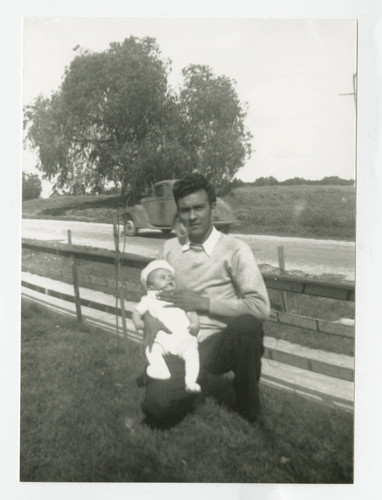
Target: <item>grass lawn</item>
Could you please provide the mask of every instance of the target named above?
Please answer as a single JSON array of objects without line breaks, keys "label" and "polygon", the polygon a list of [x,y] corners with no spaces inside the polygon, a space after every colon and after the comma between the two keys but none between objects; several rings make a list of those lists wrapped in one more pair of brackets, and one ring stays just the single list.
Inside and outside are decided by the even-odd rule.
[{"label": "grass lawn", "polygon": [[[355,240],[355,188],[351,186],[318,186],[302,185],[300,186],[244,186],[235,189],[224,198],[230,203],[240,223],[234,227],[234,232],[245,234],[266,234],[282,236],[303,237],[344,240]],[[126,199],[114,195],[92,196],[69,196],[65,195],[46,199],[30,200],[23,203],[22,214],[23,218],[37,218],[75,220],[94,222],[112,223],[118,206],[122,212]]]},{"label": "grass lawn", "polygon": [[235,231],[247,234],[262,234],[344,240],[355,240],[355,212],[356,192],[354,186],[315,186],[303,185],[301,186],[266,186],[262,187],[246,186],[235,189],[225,198],[231,205],[240,223]]},{"label": "grass lawn", "polygon": [[262,415],[257,424],[250,425],[231,410],[210,397],[175,428],[164,431],[154,431],[142,425],[133,435],[126,431],[122,423],[126,415],[138,415],[142,391],[136,386],[135,379],[142,369],[143,361],[139,346],[130,343],[127,348],[114,337],[103,333],[95,333],[67,318],[25,301],[22,308],[21,376],[21,454],[20,477],[22,481],[187,482],[334,483],[352,483],[353,457],[353,415],[338,409],[329,408],[288,393],[262,386]]}]

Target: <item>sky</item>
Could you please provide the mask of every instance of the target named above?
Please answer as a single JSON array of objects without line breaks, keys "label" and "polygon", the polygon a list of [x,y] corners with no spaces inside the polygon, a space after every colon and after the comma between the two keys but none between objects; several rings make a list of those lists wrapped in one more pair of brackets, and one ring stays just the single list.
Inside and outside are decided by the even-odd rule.
[{"label": "sky", "polygon": [[[273,176],[280,180],[296,176],[312,179],[335,175],[348,179],[355,177],[355,129],[356,117],[354,96],[350,95],[353,91],[353,75],[356,71],[356,54],[357,26],[355,20],[267,20],[245,19],[172,19],[28,18],[24,20],[23,104],[31,104],[40,93],[46,97],[59,88],[66,67],[74,57],[73,48],[78,46],[97,52],[107,49],[110,42],[120,41],[132,35],[137,37],[150,36],[156,39],[164,57],[171,59],[173,68],[168,82],[175,87],[181,83],[181,69],[192,63],[209,65],[216,75],[223,74],[235,79],[238,96],[247,109],[246,123],[253,136],[253,155],[235,176],[245,181],[252,181],[259,177]],[[23,156],[23,170],[35,173],[36,155],[27,149]],[[44,191],[50,187],[45,184]]]}]

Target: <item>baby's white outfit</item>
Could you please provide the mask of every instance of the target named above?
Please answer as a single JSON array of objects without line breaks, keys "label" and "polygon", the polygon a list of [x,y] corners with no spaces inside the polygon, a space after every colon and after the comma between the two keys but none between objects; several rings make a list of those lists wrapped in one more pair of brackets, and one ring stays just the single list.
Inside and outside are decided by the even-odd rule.
[{"label": "baby's white outfit", "polygon": [[185,375],[186,389],[199,392],[200,388],[196,383],[199,372],[199,366],[198,343],[196,338],[189,333],[190,322],[184,310],[179,308],[170,306],[167,302],[157,299],[157,291],[149,290],[146,295],[142,297],[136,308],[137,312],[142,316],[147,312],[160,321],[171,333],[167,333],[161,329],[156,335],[152,348],[150,353],[148,346],[146,349],[146,355],[149,365],[147,368],[147,373],[150,377],[158,379],[167,379],[171,377],[170,372],[162,355],[169,354],[176,355],[185,360]]}]

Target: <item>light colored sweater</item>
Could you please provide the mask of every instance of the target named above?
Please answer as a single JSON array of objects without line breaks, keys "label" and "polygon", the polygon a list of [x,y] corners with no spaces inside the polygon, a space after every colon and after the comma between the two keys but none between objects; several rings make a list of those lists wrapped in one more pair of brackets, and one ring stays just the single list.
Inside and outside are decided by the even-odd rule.
[{"label": "light colored sweater", "polygon": [[208,254],[203,248],[195,250],[187,245],[181,245],[177,238],[166,241],[162,255],[175,269],[175,280],[178,288],[195,291],[209,298],[209,315],[200,314],[200,329],[198,339],[202,341],[210,335],[223,330],[226,326],[230,317],[246,314],[251,314],[260,319],[264,319],[269,316],[270,308],[268,294],[262,277],[251,249],[244,241],[219,232],[214,227],[214,232],[211,236],[212,245],[208,245]]}]

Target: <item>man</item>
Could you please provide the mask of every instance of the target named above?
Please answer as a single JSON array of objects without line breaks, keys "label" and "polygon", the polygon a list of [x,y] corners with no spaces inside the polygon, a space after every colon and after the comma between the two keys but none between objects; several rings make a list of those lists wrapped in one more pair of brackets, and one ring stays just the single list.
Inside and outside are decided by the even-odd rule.
[{"label": "man", "polygon": [[[174,238],[165,243],[162,257],[173,266],[178,290],[159,294],[159,298],[187,311],[196,311],[200,317],[200,331],[198,335],[201,373],[208,372],[217,375],[232,371],[236,374],[233,382],[238,412],[249,421],[256,420],[259,408],[258,384],[261,368],[261,357],[264,351],[262,320],[268,317],[270,310],[268,295],[254,256],[248,245],[243,241],[217,231],[212,224],[212,211],[216,202],[215,192],[211,184],[200,174],[192,174],[175,183],[173,190],[179,217],[188,235],[187,241]],[[142,407],[148,421],[158,425],[170,425],[184,416],[192,408],[193,398],[184,391],[184,369],[177,359],[167,360],[171,375],[169,380],[148,379],[145,398]]]}]

